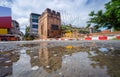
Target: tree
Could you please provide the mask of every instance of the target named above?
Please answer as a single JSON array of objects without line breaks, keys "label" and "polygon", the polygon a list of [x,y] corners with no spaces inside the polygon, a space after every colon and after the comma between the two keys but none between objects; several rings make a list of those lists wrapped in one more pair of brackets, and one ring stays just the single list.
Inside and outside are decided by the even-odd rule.
[{"label": "tree", "polygon": [[[95,29],[98,29],[102,27],[107,27],[109,29],[113,28],[113,29],[118,31],[119,29],[120,31],[120,1],[118,0],[113,0],[111,1],[106,4],[105,5],[106,12],[105,10],[104,14],[102,10],[100,10],[96,13],[93,11],[90,12],[89,16],[91,17],[87,23],[90,24],[94,24]],[[86,26],[88,27],[91,25]]]},{"label": "tree", "polygon": [[105,14],[107,17],[107,19],[109,26],[114,28],[114,30],[120,30],[120,0],[112,0],[106,4],[105,5],[106,10]]},{"label": "tree", "polygon": [[26,26],[25,32],[25,36],[24,34],[25,39],[28,38],[29,38],[30,26]]},{"label": "tree", "polygon": [[26,26],[25,33],[25,37],[28,37],[29,35],[30,30],[30,26]]},{"label": "tree", "polygon": [[61,29],[63,33],[70,32],[72,32],[72,25],[61,25]]},{"label": "tree", "polygon": [[89,15],[90,17],[91,15],[90,21],[89,19],[87,27],[90,27],[90,24],[93,23],[94,23],[94,29],[96,29],[96,30],[105,25],[106,23],[106,17],[103,13],[102,10],[100,10],[96,13],[95,14],[93,10]]},{"label": "tree", "polygon": [[92,24],[87,24],[86,28],[89,28],[91,25]]}]

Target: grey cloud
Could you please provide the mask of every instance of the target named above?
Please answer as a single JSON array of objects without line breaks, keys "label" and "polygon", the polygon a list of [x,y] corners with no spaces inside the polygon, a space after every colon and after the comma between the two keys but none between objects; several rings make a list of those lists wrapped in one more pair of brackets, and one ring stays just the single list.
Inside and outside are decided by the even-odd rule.
[{"label": "grey cloud", "polygon": [[22,26],[29,25],[29,16],[31,12],[37,13],[41,14],[46,8],[50,8],[60,12],[61,13],[62,21],[64,21],[66,23],[70,24],[74,24],[76,26],[81,27],[86,26],[86,22],[88,19],[89,18],[88,15],[90,12],[90,11],[94,10],[96,11],[100,9],[104,9],[104,4],[110,0],[23,0],[25,1],[21,0],[14,0],[11,2],[7,0],[0,0],[0,5],[3,6],[11,7],[12,9],[12,15],[13,19],[15,19],[19,21],[21,28],[25,28]]}]

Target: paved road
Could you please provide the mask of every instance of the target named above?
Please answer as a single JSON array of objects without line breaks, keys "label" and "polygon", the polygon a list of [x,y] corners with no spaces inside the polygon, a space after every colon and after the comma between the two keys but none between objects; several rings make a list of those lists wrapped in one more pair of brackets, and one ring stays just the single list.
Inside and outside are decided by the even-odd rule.
[{"label": "paved road", "polygon": [[23,44],[27,46],[29,44],[38,44],[45,43],[49,43],[48,47],[51,46],[62,46],[71,45],[75,46],[77,45],[80,46],[78,45],[85,46],[91,46],[92,43],[96,43],[96,45],[106,45],[115,47],[120,48],[120,41],[118,40],[109,40],[105,41],[93,40],[88,41],[84,40],[78,40],[80,41],[74,40],[69,40],[61,41],[54,40],[50,41],[14,41],[0,42],[0,52],[4,51],[8,51],[18,49],[22,48],[20,47],[24,45]]}]

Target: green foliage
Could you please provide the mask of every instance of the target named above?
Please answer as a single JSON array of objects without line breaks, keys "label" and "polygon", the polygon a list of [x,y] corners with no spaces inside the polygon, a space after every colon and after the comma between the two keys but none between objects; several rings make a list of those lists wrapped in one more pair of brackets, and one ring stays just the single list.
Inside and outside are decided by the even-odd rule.
[{"label": "green foliage", "polygon": [[112,39],[110,40],[120,40],[120,39],[116,38],[114,38]]},{"label": "green foliage", "polygon": [[82,34],[88,34],[89,32],[90,31],[84,30],[79,29],[78,32]]},{"label": "green foliage", "polygon": [[26,26],[26,28],[25,32],[28,33],[30,30],[30,26]]},{"label": "green foliage", "polygon": [[25,37],[24,35],[26,41],[27,40],[33,40],[39,37],[35,36],[37,35],[31,34],[30,33],[30,26],[26,26],[25,33]]},{"label": "green foliage", "polygon": [[115,30],[119,31],[120,29],[120,1],[118,0],[111,0],[111,1],[105,4],[106,12],[105,10],[104,14],[102,10],[100,10],[96,13],[93,11],[90,12],[89,16],[91,17],[88,22],[88,24],[92,24],[90,23],[95,24],[95,29],[98,29],[102,27],[107,27],[109,29],[113,28]]},{"label": "green foliage", "polygon": [[26,38],[29,37],[30,26],[26,26],[25,33],[24,37]]},{"label": "green foliage", "polygon": [[86,28],[89,28],[91,24],[87,24]]},{"label": "green foliage", "polygon": [[[83,34],[88,34],[89,32],[90,31],[86,28],[82,28],[72,27],[71,23],[70,25],[61,25],[61,29],[63,34],[67,33],[71,33],[76,32]],[[91,24],[88,24],[88,28],[90,25]]]},{"label": "green foliage", "polygon": [[70,32],[72,32],[72,26],[70,25],[71,26],[67,25],[61,25],[61,29],[63,33]]},{"label": "green foliage", "polygon": [[94,11],[90,11],[92,12],[88,15],[90,16],[93,16],[95,14]]}]

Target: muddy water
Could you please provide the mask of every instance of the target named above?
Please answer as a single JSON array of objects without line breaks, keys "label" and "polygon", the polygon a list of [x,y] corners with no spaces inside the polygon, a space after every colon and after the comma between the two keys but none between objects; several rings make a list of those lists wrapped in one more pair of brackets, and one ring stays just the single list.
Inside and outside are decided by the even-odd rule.
[{"label": "muddy water", "polygon": [[94,43],[78,44],[65,44],[57,45],[54,43],[42,43],[34,45],[25,45],[20,48],[22,49],[12,51],[8,51],[0,52],[0,77],[120,77],[120,52],[119,45],[116,46],[119,48],[113,47],[115,46],[111,44],[107,45],[101,43],[101,44],[93,42]]}]

